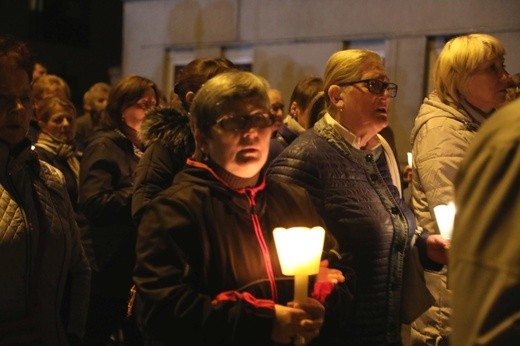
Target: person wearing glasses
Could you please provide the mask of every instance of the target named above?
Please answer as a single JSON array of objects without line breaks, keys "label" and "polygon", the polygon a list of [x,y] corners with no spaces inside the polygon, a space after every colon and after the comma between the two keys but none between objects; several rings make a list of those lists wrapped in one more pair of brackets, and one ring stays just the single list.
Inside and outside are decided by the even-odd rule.
[{"label": "person wearing glasses", "polygon": [[135,242],[137,230],[131,215],[131,204],[136,166],[142,154],[143,147],[138,133],[146,112],[157,104],[159,95],[158,88],[154,82],[141,76],[132,75],[124,78],[110,90],[107,105],[101,117],[101,128],[92,135],[86,146],[80,163],[79,196],[80,209],[88,219],[91,239],[94,252],[95,260],[92,276],[92,291],[85,340],[86,345],[107,345],[111,335],[122,328],[125,344],[129,345],[133,344],[135,335],[130,323],[126,320],[126,309],[129,292],[132,282],[132,272],[135,261]]},{"label": "person wearing glasses", "polygon": [[[272,233],[274,227],[313,226],[323,224],[304,189],[294,185],[266,181],[263,169],[267,158],[270,138],[274,129],[275,120],[270,111],[266,87],[261,78],[249,72],[233,71],[220,74],[207,81],[195,95],[190,110],[196,145],[195,153],[183,170],[176,175],[173,185],[152,200],[145,210],[138,228],[137,259],[134,276],[137,291],[134,309],[147,341],[152,345],[173,345],[180,339],[191,345],[272,345],[289,343],[297,334],[310,341],[317,337],[324,320],[324,308],[321,301],[326,297],[340,301],[348,300],[348,292],[342,272],[331,267],[337,257],[334,251],[327,252],[330,268],[324,263],[314,285],[314,294],[321,292],[320,301],[310,297],[305,303],[296,305],[289,303],[293,295],[293,282],[291,278],[282,276]],[[326,238],[325,250],[333,249],[334,238]]]},{"label": "person wearing glasses", "polygon": [[[337,239],[342,257],[347,258],[356,275],[356,286],[353,292],[354,300],[347,324],[343,330],[343,344],[364,345],[402,345],[401,324],[412,312],[402,310],[402,306],[409,297],[404,284],[413,255],[422,254],[426,259],[426,250],[438,253],[437,261],[445,261],[445,243],[439,235],[423,238],[413,237],[416,230],[414,216],[400,194],[400,175],[397,163],[390,146],[378,133],[388,125],[390,101],[397,95],[398,86],[388,80],[381,57],[376,52],[360,49],[348,49],[334,53],[328,60],[323,77],[324,85],[326,114],[310,130],[302,134],[283,151],[272,163],[268,171],[268,176],[271,180],[295,184],[306,188],[312,197],[315,205],[327,228]],[[414,307],[420,308],[423,302],[413,301]],[[416,252],[412,253],[412,244],[417,244]]]},{"label": "person wearing glasses", "polygon": [[[438,205],[454,202],[454,183],[457,172],[471,142],[481,126],[506,99],[507,90],[511,85],[512,80],[505,68],[505,49],[499,39],[486,34],[471,34],[456,37],[447,42],[443,48],[435,65],[434,76],[435,90],[423,102],[416,117],[411,136],[413,164],[411,206],[416,216],[418,224],[430,233],[439,234],[439,228],[432,209]],[[447,266],[439,272],[426,272],[426,278],[430,291],[435,293],[436,303],[412,325],[412,341],[426,345],[447,345],[451,329],[449,320],[451,313],[451,292],[447,286]]]}]

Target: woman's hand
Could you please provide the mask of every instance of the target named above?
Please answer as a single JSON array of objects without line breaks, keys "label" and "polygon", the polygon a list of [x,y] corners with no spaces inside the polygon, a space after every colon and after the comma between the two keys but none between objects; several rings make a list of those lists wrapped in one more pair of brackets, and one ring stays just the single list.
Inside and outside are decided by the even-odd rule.
[{"label": "woman's hand", "polygon": [[319,282],[329,282],[335,284],[345,282],[346,279],[341,271],[336,269],[332,269],[328,268],[329,264],[329,260],[323,260],[320,264],[319,273],[317,274],[316,281]]},{"label": "woman's hand", "polygon": [[448,254],[451,243],[452,242],[441,237],[442,236],[437,234],[433,234],[428,236],[426,241],[427,255],[430,259],[436,262],[444,265],[448,264]]},{"label": "woman's hand", "polygon": [[296,335],[303,337],[307,343],[319,335],[320,330],[323,323],[325,309],[321,303],[315,299],[307,297],[307,301],[303,303],[289,302],[289,306],[275,305],[275,309],[276,317],[272,332],[272,338],[275,342],[282,343],[290,343]]}]

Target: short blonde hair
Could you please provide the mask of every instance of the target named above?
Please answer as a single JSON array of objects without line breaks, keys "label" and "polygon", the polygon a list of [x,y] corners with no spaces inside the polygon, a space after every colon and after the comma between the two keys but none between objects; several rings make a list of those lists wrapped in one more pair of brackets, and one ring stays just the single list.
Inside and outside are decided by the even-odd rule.
[{"label": "short blonde hair", "polygon": [[56,96],[69,99],[71,98],[70,88],[66,81],[57,75],[48,74],[40,77],[34,80],[32,87],[33,96],[35,101],[39,101],[47,97]]},{"label": "short blonde hair", "polygon": [[459,102],[461,97],[461,91],[464,91],[471,76],[483,63],[493,60],[497,58],[502,59],[505,55],[505,49],[500,41],[495,37],[485,34],[470,34],[456,37],[448,41],[444,46],[438,58],[435,66],[434,77],[435,88],[442,102],[447,104]]},{"label": "short blonde hair", "polygon": [[110,85],[104,82],[99,82],[94,84],[84,93],[83,102],[83,106],[84,110],[88,110],[89,111],[93,108],[95,101],[99,96],[104,94],[108,97],[111,87]]},{"label": "short blonde hair", "polygon": [[362,49],[349,49],[335,52],[328,60],[325,68],[323,80],[324,85],[325,101],[327,110],[331,113],[333,110],[332,104],[329,98],[328,93],[329,88],[333,85],[340,85],[359,80],[365,71],[374,67],[379,67],[384,68],[383,61],[381,57],[374,51]]},{"label": "short blonde hair", "polygon": [[54,96],[52,97],[43,99],[39,108],[36,115],[38,120],[44,123],[48,122],[52,116],[58,112],[63,111],[70,113],[75,120],[76,116],[76,110],[74,106],[70,100],[65,99],[58,97]]}]

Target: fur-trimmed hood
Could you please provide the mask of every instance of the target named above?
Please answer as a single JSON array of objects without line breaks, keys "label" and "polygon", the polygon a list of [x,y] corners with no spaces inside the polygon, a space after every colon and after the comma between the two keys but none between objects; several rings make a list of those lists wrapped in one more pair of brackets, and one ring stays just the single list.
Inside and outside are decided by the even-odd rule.
[{"label": "fur-trimmed hood", "polygon": [[140,135],[146,147],[153,141],[160,140],[168,145],[172,145],[173,147],[184,146],[188,147],[189,151],[193,153],[194,147],[194,139],[190,128],[189,119],[189,115],[184,109],[169,107],[158,107],[147,112],[144,120],[141,126]]}]

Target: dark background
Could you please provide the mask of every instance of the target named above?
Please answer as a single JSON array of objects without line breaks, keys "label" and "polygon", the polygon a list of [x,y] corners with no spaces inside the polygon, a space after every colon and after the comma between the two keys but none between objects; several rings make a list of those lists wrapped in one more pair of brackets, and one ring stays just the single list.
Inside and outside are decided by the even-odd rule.
[{"label": "dark background", "polygon": [[0,33],[13,35],[27,42],[30,46],[34,55],[48,66],[48,74],[54,74],[63,78],[70,85],[73,101],[78,110],[78,115],[82,115],[82,100],[84,92],[93,84],[97,82],[110,82],[109,68],[120,68],[121,62],[122,28],[122,0],[0,0]]}]

